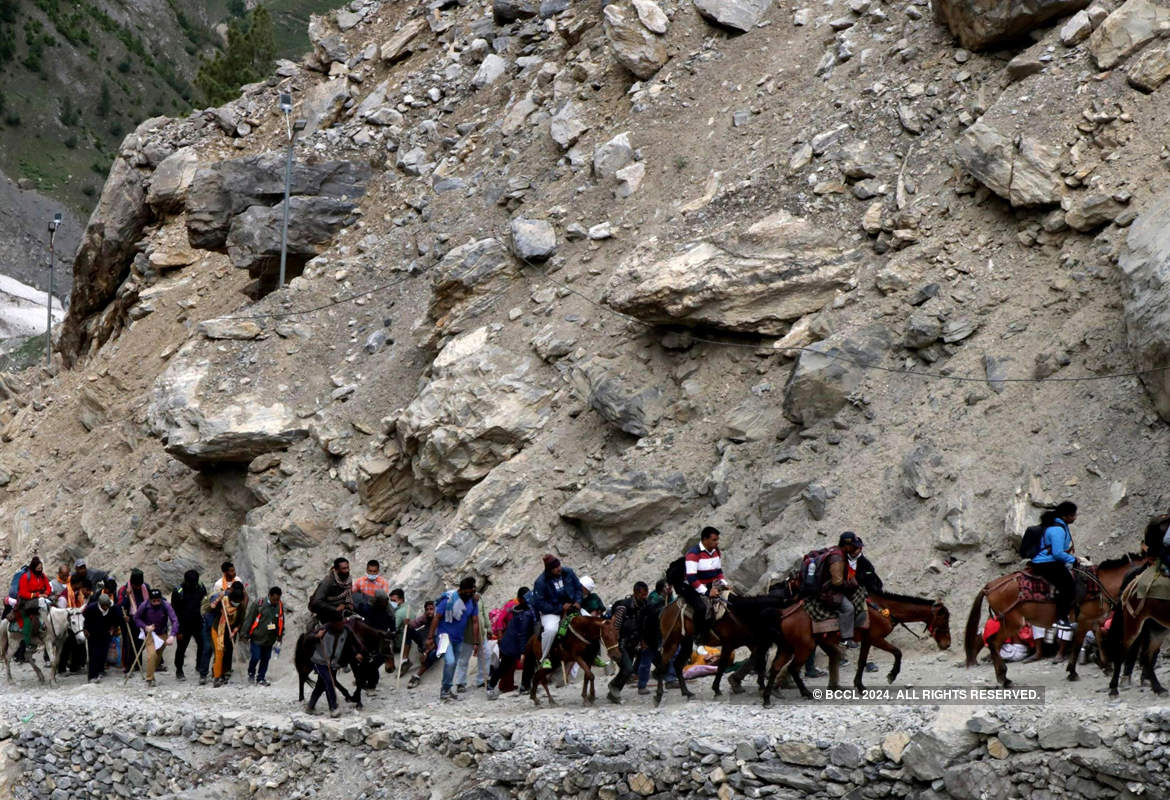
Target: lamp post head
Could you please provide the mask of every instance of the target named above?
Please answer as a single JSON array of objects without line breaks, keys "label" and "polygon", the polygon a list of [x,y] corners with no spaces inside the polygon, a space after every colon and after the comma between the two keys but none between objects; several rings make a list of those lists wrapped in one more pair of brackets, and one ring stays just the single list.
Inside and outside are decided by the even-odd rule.
[{"label": "lamp post head", "polygon": [[302,131],[306,128],[307,124],[307,119],[301,118],[294,121],[293,126],[293,130],[298,132]]},{"label": "lamp post head", "polygon": [[279,107],[283,113],[288,114],[293,110],[293,103],[291,94],[287,92],[282,92],[279,96]]},{"label": "lamp post head", "polygon": [[48,224],[48,230],[51,232],[56,232],[62,223],[63,215],[61,212],[56,212],[52,220]]}]

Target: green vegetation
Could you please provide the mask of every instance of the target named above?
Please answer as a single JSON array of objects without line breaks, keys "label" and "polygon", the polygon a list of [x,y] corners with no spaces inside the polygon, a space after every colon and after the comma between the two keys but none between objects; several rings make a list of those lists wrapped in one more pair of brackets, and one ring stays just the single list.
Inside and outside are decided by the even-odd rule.
[{"label": "green vegetation", "polygon": [[19,346],[4,353],[0,353],[0,372],[18,372],[38,364],[44,358],[46,334],[39,334],[25,339]]},{"label": "green vegetation", "polygon": [[226,45],[222,51],[201,63],[195,83],[207,103],[218,106],[237,97],[241,86],[265,78],[271,71],[276,53],[271,16],[265,6],[259,5],[242,20],[233,20],[229,25]]}]

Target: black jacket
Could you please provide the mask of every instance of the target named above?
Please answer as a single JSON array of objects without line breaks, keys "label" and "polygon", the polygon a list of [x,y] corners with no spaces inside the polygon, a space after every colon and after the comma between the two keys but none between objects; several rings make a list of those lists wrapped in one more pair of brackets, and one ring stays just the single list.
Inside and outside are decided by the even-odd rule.
[{"label": "black jacket", "polygon": [[647,636],[649,627],[653,623],[656,627],[657,621],[657,609],[651,607],[649,600],[641,604],[636,603],[632,595],[624,599],[616,602],[611,609],[610,614],[611,618],[619,607],[624,607],[625,613],[619,633],[619,640],[623,648],[632,655],[637,651],[640,644],[644,641],[648,643],[654,638]]},{"label": "black jacket", "polygon": [[192,589],[184,584],[177,587],[172,591],[171,604],[179,623],[180,633],[191,634],[201,632],[202,628],[202,616],[200,612],[200,607],[203,600],[207,595],[207,588],[201,583]]},{"label": "black jacket", "polygon": [[83,611],[83,627],[89,636],[100,640],[109,637],[112,631],[120,631],[124,620],[121,607],[112,604],[107,614],[103,616],[98,603],[94,601],[89,603]]},{"label": "black jacket", "polygon": [[863,555],[859,555],[856,567],[856,579],[859,584],[865,588],[868,593],[881,593],[883,590],[883,584],[871,562]]}]

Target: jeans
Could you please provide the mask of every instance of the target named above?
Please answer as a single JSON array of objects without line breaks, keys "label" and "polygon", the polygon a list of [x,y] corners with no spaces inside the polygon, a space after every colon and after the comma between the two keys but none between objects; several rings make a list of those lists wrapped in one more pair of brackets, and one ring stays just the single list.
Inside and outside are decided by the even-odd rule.
[{"label": "jeans", "polygon": [[460,642],[450,641],[446,650],[441,657],[443,661],[443,671],[441,689],[441,695],[445,695],[449,693],[452,688],[457,667],[458,652],[464,643]]},{"label": "jeans", "polygon": [[335,710],[338,706],[337,697],[331,670],[325,665],[313,663],[313,667],[316,673],[316,682],[309,701],[309,709],[315,708],[316,704],[320,698],[323,692],[326,696],[330,711]]},{"label": "jeans", "polygon": [[205,678],[209,671],[212,652],[211,635],[211,629],[216,617],[213,615],[204,615],[202,619],[202,624],[201,639],[202,647],[197,649],[197,658],[196,665],[197,671],[200,676]]},{"label": "jeans", "polygon": [[[492,662],[496,644],[494,640],[485,640],[480,646],[480,651],[477,657],[477,685],[484,684]],[[462,642],[459,649],[457,669],[455,676],[455,685],[459,686],[468,684],[469,661],[474,648],[473,644],[469,642]]]},{"label": "jeans", "polygon": [[853,639],[856,619],[856,610],[851,600],[847,598],[842,598],[839,609],[838,616],[840,635],[842,641]]},{"label": "jeans", "polygon": [[[653,663],[654,651],[649,648],[644,648],[638,656],[637,668],[638,680],[638,688],[642,689],[646,688],[650,680]],[[667,664],[666,681],[676,681],[677,677],[675,673],[673,661]]]},{"label": "jeans", "polygon": [[270,658],[273,650],[273,645],[261,645],[253,642],[251,645],[251,655],[248,670],[248,674],[250,678],[254,677],[261,681],[265,680]]}]

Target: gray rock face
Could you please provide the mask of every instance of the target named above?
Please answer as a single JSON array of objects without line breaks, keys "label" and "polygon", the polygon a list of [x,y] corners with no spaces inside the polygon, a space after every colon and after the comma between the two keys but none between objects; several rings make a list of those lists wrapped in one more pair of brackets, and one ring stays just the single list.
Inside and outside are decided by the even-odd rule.
[{"label": "gray rock face", "polygon": [[565,103],[553,116],[550,121],[550,135],[561,148],[567,150],[575,144],[582,134],[589,130],[589,124],[582,118],[581,109],[571,100]]},{"label": "gray rock face", "polygon": [[1159,44],[1141,53],[1139,57],[1133,60],[1127,68],[1128,80],[1130,85],[1144,92],[1153,92],[1170,77],[1170,45]]},{"label": "gray rock face", "polygon": [[598,178],[606,180],[616,180],[618,171],[633,162],[634,151],[630,141],[630,132],[623,132],[595,149],[593,163],[593,171]]},{"label": "gray rock face", "polygon": [[557,247],[556,233],[551,223],[544,220],[536,220],[519,217],[512,220],[510,226],[513,252],[520,259],[527,262],[542,263],[550,258],[556,253]]},{"label": "gray rock face", "polygon": [[428,318],[434,325],[435,335],[443,335],[461,332],[466,324],[492,306],[499,296],[505,291],[516,271],[515,262],[501,243],[493,238],[477,240],[454,248],[445,255],[435,269],[431,298],[428,308]]},{"label": "gray rock face", "polygon": [[570,371],[570,379],[576,390],[605,420],[624,432],[637,437],[645,436],[661,415],[661,390],[656,387],[641,388],[632,385],[630,380],[622,375],[621,364],[615,360],[594,356],[573,365]]},{"label": "gray rock face", "polygon": [[932,0],[936,18],[948,27],[966,49],[979,49],[1003,40],[1019,36],[1054,18],[1070,14],[1088,5],[1090,0]]},{"label": "gray rock face", "polygon": [[956,155],[966,170],[993,192],[1010,202],[1012,206],[1032,206],[1059,203],[1064,193],[1064,184],[1059,172],[1060,152],[1025,136],[1016,141],[985,122],[980,120],[964,131],[955,146]]},{"label": "gray rock face", "polygon": [[639,472],[627,472],[607,476],[581,489],[558,512],[561,517],[576,522],[593,545],[602,553],[616,552],[641,538],[644,534],[654,531],[681,507],[687,488],[684,476],[678,473],[660,476]]},{"label": "gray rock face", "polygon": [[[253,206],[234,218],[226,242],[227,253],[234,267],[248,270],[252,276],[263,279],[275,276],[278,270],[284,209],[283,202],[275,207]],[[355,204],[348,200],[329,197],[301,197],[290,197],[287,248],[289,255],[306,260],[321,253],[340,229],[356,221]]]},{"label": "gray rock face", "polygon": [[522,19],[529,19],[538,15],[539,9],[539,3],[534,0],[493,0],[492,6],[493,16],[497,24],[506,24]]},{"label": "gray rock face", "polygon": [[[191,247],[222,251],[226,244],[233,217],[254,206],[273,206],[283,201],[285,156],[279,152],[218,162],[199,168],[187,193],[187,229]],[[361,197],[370,173],[369,165],[346,161],[331,161],[312,165],[294,161],[290,189],[290,196],[309,195],[351,200]]]},{"label": "gray rock face", "polygon": [[1088,39],[1088,47],[1099,69],[1110,69],[1117,65],[1158,36],[1170,30],[1170,9],[1149,0],[1127,0],[1122,6],[1113,11]]},{"label": "gray rock face", "polygon": [[472,80],[473,88],[480,89],[494,83],[506,74],[508,67],[507,61],[495,53],[490,53],[483,60]]},{"label": "gray rock face", "polygon": [[988,762],[971,762],[947,768],[944,773],[943,778],[948,796],[957,800],[979,800],[986,797],[1009,797],[1012,790],[1011,782],[996,774],[995,770]]},{"label": "gray rock face", "polygon": [[263,454],[284,449],[307,436],[308,432],[290,408],[278,401],[268,403],[266,398],[251,394],[238,394],[231,397],[211,399],[201,393],[201,386],[208,377],[209,361],[192,362],[180,356],[160,375],[152,389],[147,417],[152,433],[164,441],[166,452],[189,466],[198,469],[233,463],[246,463]]},{"label": "gray rock face", "polygon": [[69,312],[64,323],[58,345],[67,366],[94,342],[101,344],[112,332],[102,328],[88,318],[112,300],[128,271],[130,257],[150,218],[150,210],[147,204],[145,182],[141,174],[123,158],[117,158],[113,165],[95,209],[91,215],[73,265],[74,278]]},{"label": "gray rock face", "polygon": [[758,508],[762,523],[766,524],[779,517],[790,504],[801,497],[809,485],[809,481],[794,481],[781,477],[765,478],[761,484],[758,500]]},{"label": "gray rock face", "polygon": [[1099,193],[1079,195],[1065,201],[1066,209],[1064,219],[1066,224],[1075,230],[1088,232],[1114,221],[1125,210],[1125,206],[1111,196]]},{"label": "gray rock face", "polygon": [[185,202],[187,192],[193,180],[199,164],[198,157],[193,148],[180,148],[163,160],[156,169],[151,177],[146,201],[157,212],[173,212],[182,208]]},{"label": "gray rock face", "polygon": [[781,211],[758,222],[731,240],[693,241],[682,253],[649,263],[646,253],[636,254],[619,266],[607,285],[604,301],[615,308],[649,322],[712,327],[730,331],[783,335],[794,320],[819,310],[849,284],[865,257],[861,249],[842,247],[838,237]]},{"label": "gray rock face", "polygon": [[460,495],[500,464],[515,455],[537,435],[547,419],[552,392],[536,374],[538,361],[490,343],[487,328],[479,328],[450,341],[434,360],[431,379],[397,419],[396,432],[402,449],[410,458],[415,478],[449,495]]},{"label": "gray rock face", "polygon": [[919,732],[914,734],[902,753],[902,763],[905,768],[914,778],[924,781],[932,781],[945,777],[945,750],[941,742],[929,733]]},{"label": "gray rock face", "polygon": [[412,52],[414,39],[427,27],[426,20],[422,18],[416,18],[406,22],[401,29],[394,33],[380,48],[380,56],[383,61],[390,63],[395,63],[407,57]]},{"label": "gray rock face", "polygon": [[772,5],[772,0],[694,0],[695,9],[708,21],[742,32],[746,32],[752,29]]},{"label": "gray rock face", "polygon": [[650,30],[641,22],[635,9],[629,0],[618,0],[605,6],[603,12],[606,34],[616,61],[638,78],[644,80],[653,76],[665,64],[669,57],[662,38]]},{"label": "gray rock face", "polygon": [[1164,192],[1152,199],[1130,228],[1119,261],[1126,293],[1125,316],[1128,345],[1138,370],[1162,370],[1143,374],[1141,379],[1159,415],[1170,422],[1170,371],[1165,369],[1170,366],[1170,192]]},{"label": "gray rock face", "polygon": [[314,132],[328,128],[338,121],[351,94],[347,78],[340,78],[315,85],[307,91],[301,101],[300,113],[307,123],[302,136],[311,136]]},{"label": "gray rock face", "polygon": [[877,363],[890,347],[892,337],[886,329],[879,325],[869,327],[847,337],[835,336],[812,345],[802,351],[785,388],[784,415],[792,421],[806,426],[817,420],[830,418],[846,404],[848,397],[860,384],[867,365]]}]

